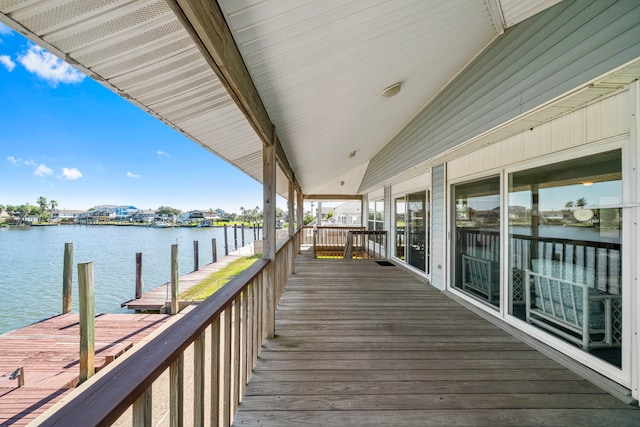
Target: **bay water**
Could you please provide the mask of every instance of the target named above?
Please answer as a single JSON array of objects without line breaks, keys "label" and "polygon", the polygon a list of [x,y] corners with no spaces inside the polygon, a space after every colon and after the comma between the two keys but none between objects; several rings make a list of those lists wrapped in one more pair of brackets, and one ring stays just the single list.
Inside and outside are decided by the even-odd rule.
[{"label": "bay water", "polygon": [[[142,252],[143,293],[170,281],[171,266],[170,262],[171,244],[178,244],[179,258],[178,264],[180,276],[192,271],[194,266],[194,241],[198,240],[199,266],[212,262],[212,239],[216,239],[218,260],[224,256],[224,229],[217,227],[191,228],[156,228],[137,226],[106,226],[63,225],[57,226],[14,228],[0,228],[0,293],[2,300],[0,307],[0,335],[61,313],[62,305],[62,287],[64,252],[65,243],[73,242],[73,311],[78,313],[77,263],[92,262],[94,273],[95,313],[110,313],[127,312],[120,304],[135,297],[136,253]],[[233,227],[228,227],[229,252],[235,250]],[[254,241],[253,229],[245,228],[245,245]],[[238,247],[242,245],[241,232],[239,227],[237,231]]]}]

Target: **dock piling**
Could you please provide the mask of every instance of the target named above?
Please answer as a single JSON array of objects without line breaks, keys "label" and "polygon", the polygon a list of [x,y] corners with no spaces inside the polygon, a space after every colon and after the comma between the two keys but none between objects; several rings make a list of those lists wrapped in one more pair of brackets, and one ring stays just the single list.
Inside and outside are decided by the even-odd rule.
[{"label": "dock piling", "polygon": [[72,312],[72,286],[73,264],[73,243],[65,243],[63,271],[63,287],[62,314],[66,314]]},{"label": "dock piling", "polygon": [[228,228],[226,223],[224,226],[224,239],[225,255],[226,257],[229,253],[228,248]]},{"label": "dock piling", "polygon": [[198,239],[193,241],[194,261],[194,270],[192,271],[198,271],[199,269],[199,243]]},{"label": "dock piling", "polygon": [[237,228],[237,224],[234,224],[233,229],[234,227],[234,250],[237,251],[238,249],[238,243]]},{"label": "dock piling", "polygon": [[216,238],[213,238],[212,241],[212,262],[217,262],[217,247]]},{"label": "dock piling", "polygon": [[178,313],[178,294],[179,290],[178,269],[178,245],[174,243],[171,247],[171,295],[170,312],[169,314],[173,315]]},{"label": "dock piling", "polygon": [[93,272],[93,266],[92,262],[78,263],[78,285],[79,289],[80,327],[80,375],[79,382],[82,383],[91,377],[95,371],[94,365],[95,349],[95,310]]},{"label": "dock piling", "polygon": [[142,294],[142,286],[143,288],[142,279],[142,253],[137,251],[136,256],[136,274],[135,295],[135,299],[141,298]]}]

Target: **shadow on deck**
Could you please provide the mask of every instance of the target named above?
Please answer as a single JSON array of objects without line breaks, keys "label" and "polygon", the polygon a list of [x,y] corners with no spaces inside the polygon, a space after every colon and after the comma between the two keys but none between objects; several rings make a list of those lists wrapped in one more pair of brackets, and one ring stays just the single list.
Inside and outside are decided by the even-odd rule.
[{"label": "shadow on deck", "polygon": [[318,260],[303,252],[297,259],[295,274],[290,278],[277,312],[276,337],[266,342],[234,421],[234,425],[286,426],[291,425],[418,425],[422,426],[605,425],[629,426],[640,425],[640,409],[623,403],[416,278],[400,267],[380,265],[374,261]]}]

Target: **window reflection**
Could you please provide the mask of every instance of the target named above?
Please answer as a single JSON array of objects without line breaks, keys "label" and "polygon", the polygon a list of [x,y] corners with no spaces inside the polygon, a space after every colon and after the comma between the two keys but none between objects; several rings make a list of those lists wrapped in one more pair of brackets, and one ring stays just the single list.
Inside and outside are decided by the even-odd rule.
[{"label": "window reflection", "polygon": [[621,284],[622,177],[620,149],[608,152],[509,174],[509,230],[510,254],[509,313],[530,323],[620,367],[622,324]]},{"label": "window reflection", "polygon": [[500,178],[496,177],[475,182],[462,184],[454,186],[455,215],[454,286],[475,297],[494,306],[499,307],[500,303]]}]

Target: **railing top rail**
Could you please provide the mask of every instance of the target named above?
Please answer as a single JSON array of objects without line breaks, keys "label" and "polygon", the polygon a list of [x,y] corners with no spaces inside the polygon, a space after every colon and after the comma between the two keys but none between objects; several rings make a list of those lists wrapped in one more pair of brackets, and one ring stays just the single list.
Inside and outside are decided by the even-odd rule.
[{"label": "railing top rail", "polygon": [[386,235],[388,231],[384,230],[351,230],[350,233],[355,234],[365,234],[382,235]]},{"label": "railing top rail", "polygon": [[261,272],[269,264],[270,260],[260,259],[191,311],[134,353],[130,355],[105,375],[98,378],[59,411],[43,421],[42,426],[68,426],[111,425],[178,357],[229,305]]},{"label": "railing top rail", "polygon": [[302,227],[305,229],[315,229],[313,228],[320,229],[336,229],[340,230],[351,229],[364,229],[367,227],[361,226],[351,226],[347,225],[341,226],[309,226],[307,225]]}]

